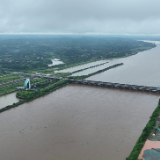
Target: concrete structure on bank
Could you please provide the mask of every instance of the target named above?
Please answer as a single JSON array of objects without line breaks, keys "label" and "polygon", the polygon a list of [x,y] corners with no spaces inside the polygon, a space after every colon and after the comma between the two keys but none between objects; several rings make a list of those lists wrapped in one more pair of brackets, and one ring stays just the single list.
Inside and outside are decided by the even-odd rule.
[{"label": "concrete structure on bank", "polygon": [[30,80],[31,79],[27,78],[24,84],[24,89],[27,89],[25,90],[31,89]]}]

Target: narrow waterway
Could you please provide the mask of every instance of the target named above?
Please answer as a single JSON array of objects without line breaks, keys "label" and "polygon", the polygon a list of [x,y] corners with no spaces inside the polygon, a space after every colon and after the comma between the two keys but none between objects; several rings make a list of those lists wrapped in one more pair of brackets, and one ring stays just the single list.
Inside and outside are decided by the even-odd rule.
[{"label": "narrow waterway", "polygon": [[13,93],[12,93],[2,96],[0,96],[0,109],[6,107],[8,105],[12,105],[14,103],[18,102],[19,100],[20,99],[16,98],[16,92]]},{"label": "narrow waterway", "polygon": [[61,72],[72,72],[86,68],[96,65],[101,64],[107,62],[107,60],[101,60],[97,61],[89,63],[82,65],[81,65],[74,67],[69,68],[62,70],[58,71]]},{"label": "narrow waterway", "polygon": [[[76,76],[87,75],[94,72],[101,70],[110,66],[112,65],[110,63],[106,63],[103,65],[99,66],[87,69],[83,71],[72,74],[72,76]],[[112,64],[113,66],[113,63]]]},{"label": "narrow waterway", "polygon": [[4,160],[82,160],[124,160],[130,153],[142,131],[148,121],[151,114],[158,104],[159,96],[155,94],[151,94],[140,92],[127,91],[97,87],[84,86],[78,85],[69,85],[46,96],[20,106],[19,107],[0,114],[0,157]]}]

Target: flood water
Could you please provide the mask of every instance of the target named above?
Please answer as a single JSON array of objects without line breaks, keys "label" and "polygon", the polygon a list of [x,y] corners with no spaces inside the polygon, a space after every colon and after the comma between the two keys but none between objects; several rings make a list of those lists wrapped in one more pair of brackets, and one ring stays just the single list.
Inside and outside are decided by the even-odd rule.
[{"label": "flood water", "polygon": [[154,48],[146,51],[140,52],[137,54],[129,57],[116,59],[110,60],[108,61],[110,65],[111,64],[124,63],[124,65],[114,68],[99,74],[93,76],[88,78],[88,80],[94,80],[99,81],[112,82],[126,84],[140,85],[153,86],[157,87],[160,86],[160,65],[159,61],[160,57],[160,44],[159,44]]},{"label": "flood water", "polygon": [[112,63],[106,63],[106,64],[92,68],[87,69],[83,71],[72,74],[72,76],[76,76],[87,75],[94,72],[101,70],[110,66],[114,64],[115,63],[110,64]]},{"label": "flood water", "polygon": [[60,72],[72,72],[86,68],[100,64],[107,62],[109,61],[106,60],[99,60],[101,61],[97,61],[89,63],[83,65],[75,66],[77,67],[73,67],[66,69],[58,71]]},{"label": "flood water", "polygon": [[64,64],[64,62],[60,61],[61,60],[54,58],[56,59],[51,59],[52,63],[53,64],[49,64],[48,67],[54,66],[57,65]]},{"label": "flood water", "polygon": [[2,96],[0,96],[0,109],[6,107],[8,105],[12,105],[14,103],[18,102],[19,100],[20,99],[16,98],[16,92],[13,93],[12,93]]},{"label": "flood water", "polygon": [[130,153],[132,149],[149,119],[151,114],[158,104],[159,96],[154,94],[139,92],[111,89],[81,85],[69,85],[46,96],[22,105],[17,108],[4,112],[0,114],[0,157],[4,160],[124,160]]}]

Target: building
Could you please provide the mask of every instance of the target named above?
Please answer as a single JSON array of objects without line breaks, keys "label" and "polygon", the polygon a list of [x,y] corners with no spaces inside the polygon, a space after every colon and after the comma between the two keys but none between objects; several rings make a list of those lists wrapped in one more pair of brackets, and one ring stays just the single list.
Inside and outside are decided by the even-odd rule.
[{"label": "building", "polygon": [[28,90],[29,89],[31,88],[30,81],[30,80],[31,79],[27,78],[24,84],[24,89]]}]

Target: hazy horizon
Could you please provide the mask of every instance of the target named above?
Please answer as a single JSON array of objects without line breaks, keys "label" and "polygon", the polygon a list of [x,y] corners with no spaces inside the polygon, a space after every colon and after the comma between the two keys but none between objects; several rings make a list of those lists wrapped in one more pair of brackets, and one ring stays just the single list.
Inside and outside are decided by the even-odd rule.
[{"label": "hazy horizon", "polygon": [[93,0],[95,1],[87,0],[80,0],[76,1],[72,0],[38,0],[40,1],[32,0],[8,0],[4,1],[0,1],[0,20],[1,24],[0,29],[0,34],[55,34],[62,35],[67,34],[102,35],[160,35],[160,9],[159,11],[160,1],[158,0],[153,0],[155,1],[147,0],[123,0],[119,1],[115,0],[110,1],[108,0]]}]

